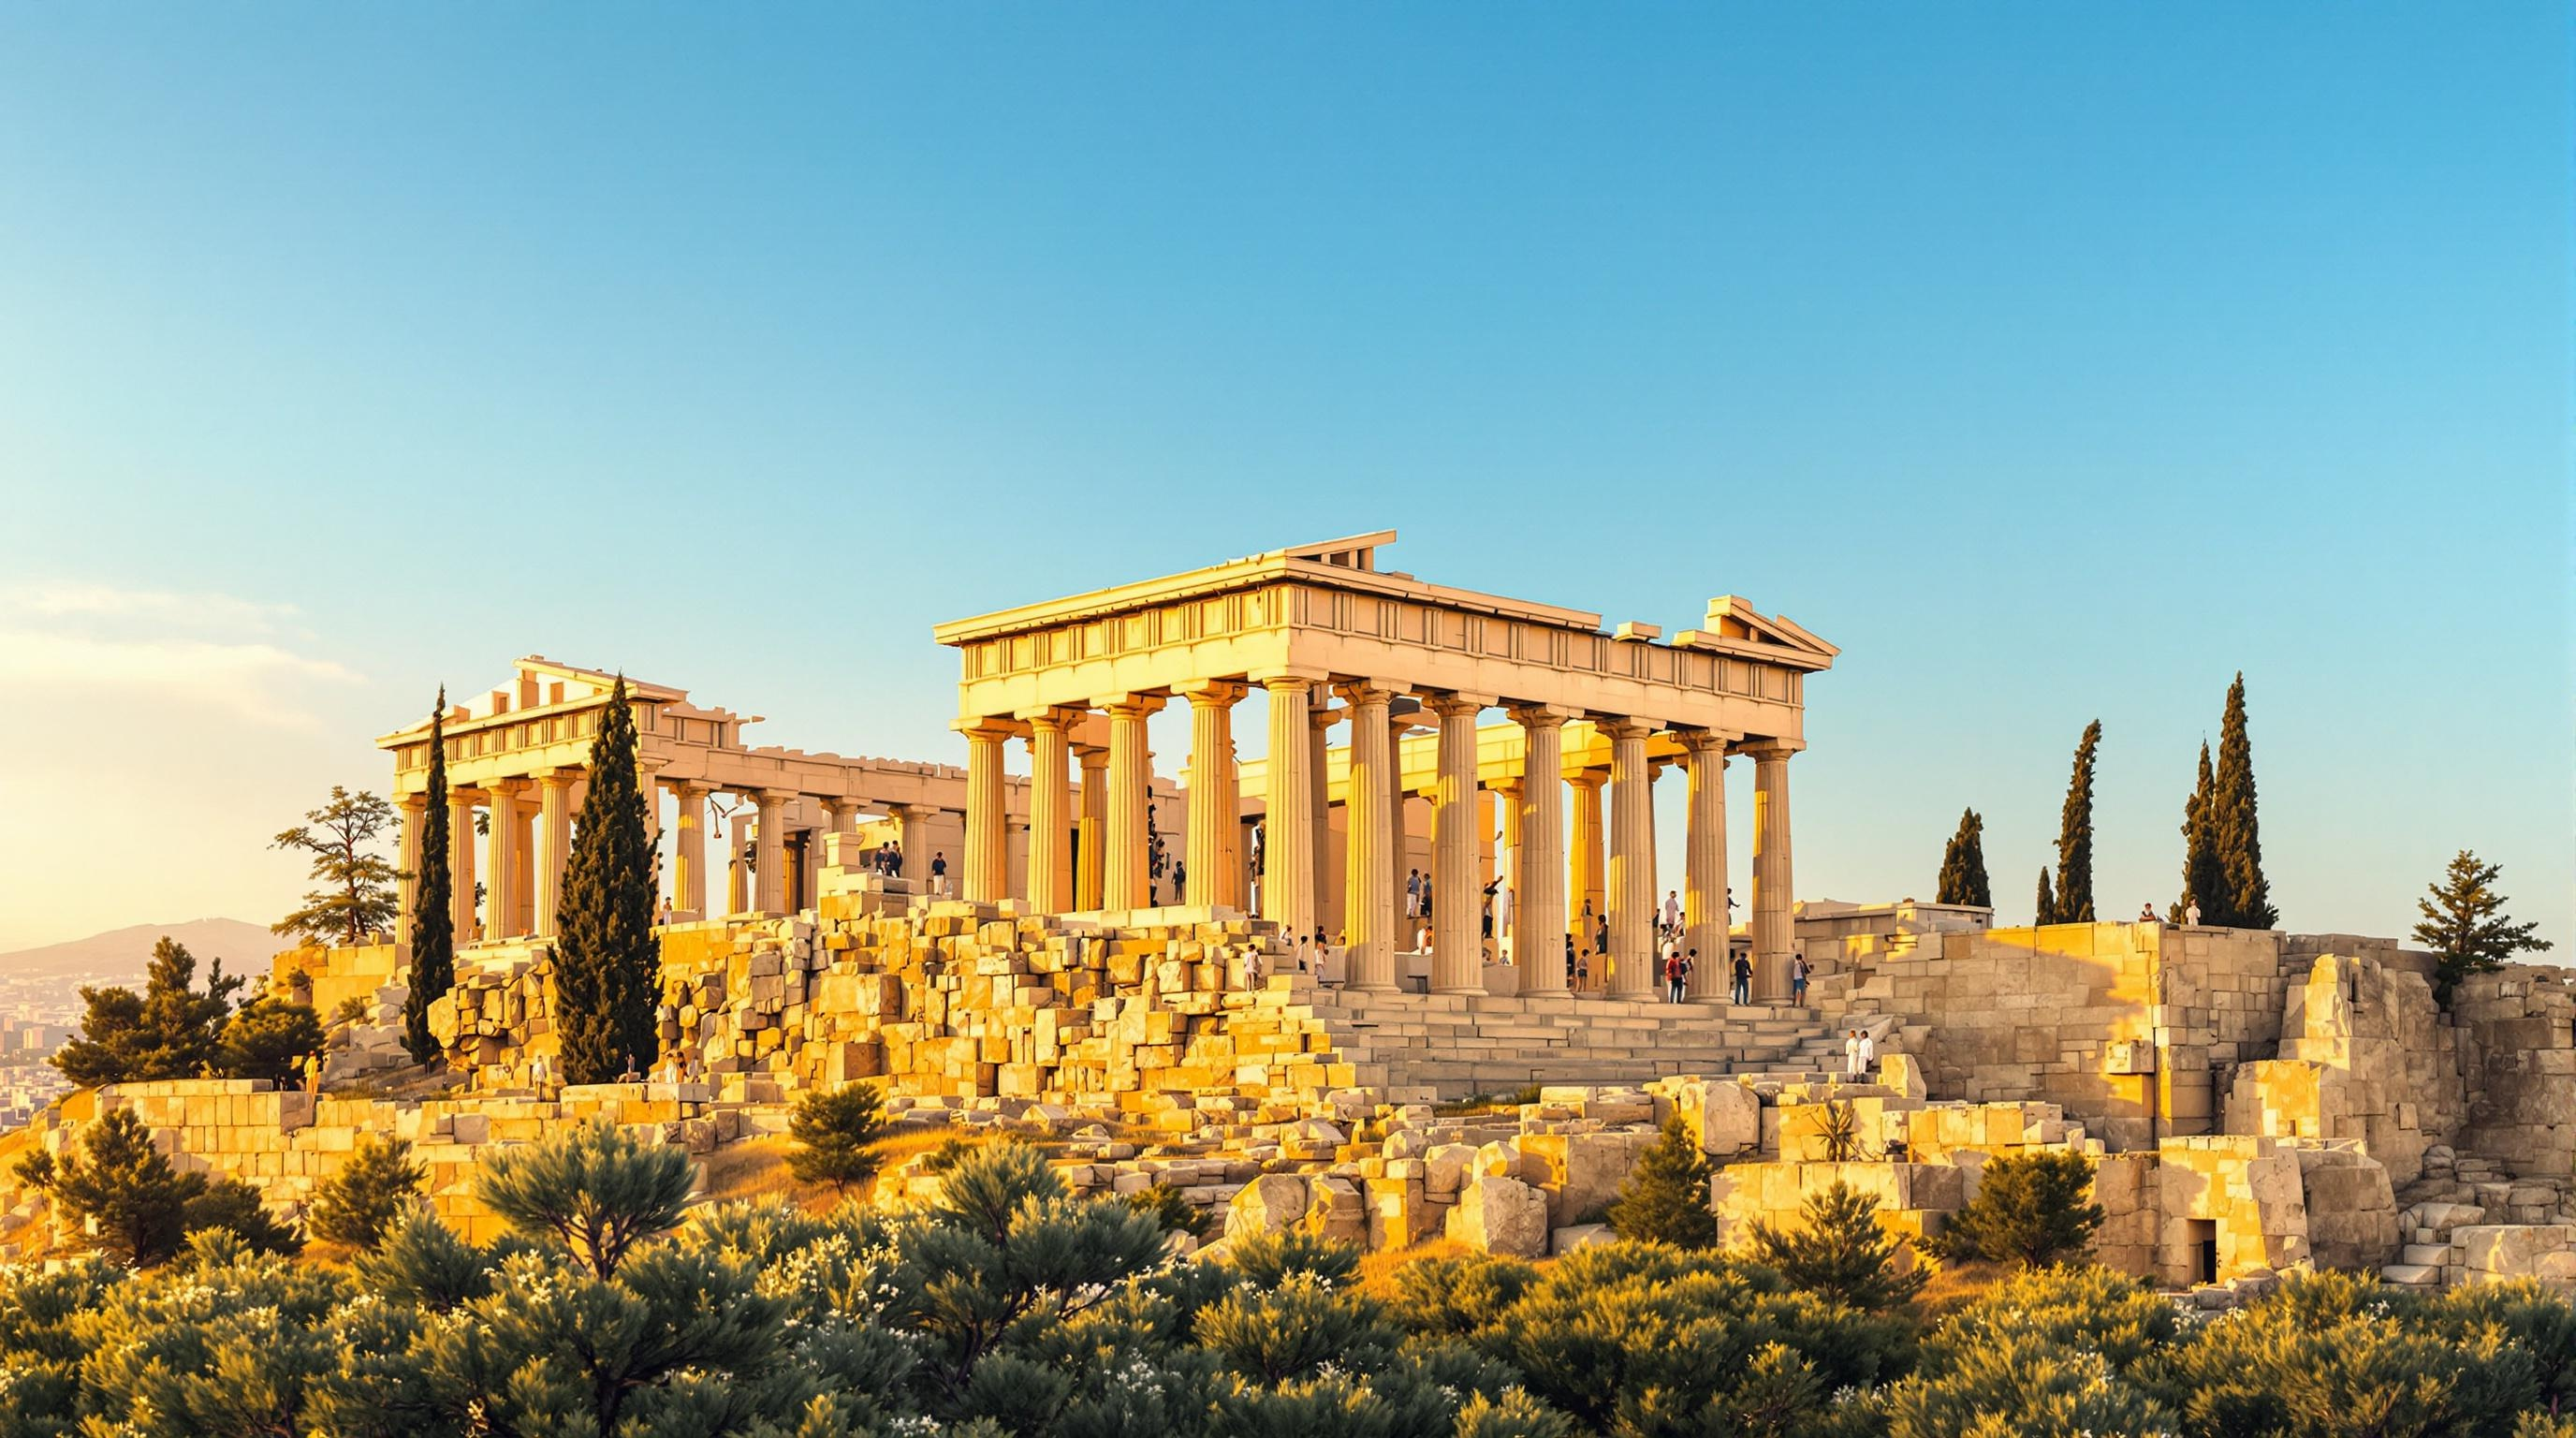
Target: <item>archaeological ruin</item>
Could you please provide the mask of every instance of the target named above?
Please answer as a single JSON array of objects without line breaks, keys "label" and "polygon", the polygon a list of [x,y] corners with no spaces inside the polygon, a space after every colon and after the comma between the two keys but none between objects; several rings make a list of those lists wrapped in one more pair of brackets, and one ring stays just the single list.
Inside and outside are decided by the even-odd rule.
[{"label": "archaeological ruin", "polygon": [[[2134,922],[1995,928],[1988,909],[1796,898],[1789,780],[1811,677],[1832,669],[1834,645],[1733,595],[1681,630],[1429,583],[1378,562],[1396,536],[1382,531],[941,624],[932,637],[958,652],[962,766],[754,746],[750,717],[630,680],[661,871],[661,1052],[648,1082],[566,1087],[551,1081],[555,906],[610,674],[535,657],[444,720],[459,979],[430,1009],[457,1083],[426,1096],[392,1096],[409,955],[403,943],[282,953],[270,981],[327,1012],[356,1009],[317,1094],[225,1080],[126,1085],[74,1096],[40,1122],[54,1150],[109,1108],[130,1107],[184,1165],[236,1173],[293,1213],[365,1132],[412,1138],[441,1212],[476,1237],[495,1229],[468,1182],[478,1155],[596,1114],[703,1154],[782,1129],[797,1094],[861,1079],[882,1084],[898,1120],[1038,1138],[1076,1188],[1127,1193],[1165,1183],[1239,1233],[1300,1227],[1384,1249],[1436,1238],[1534,1256],[1601,1239],[1600,1213],[1664,1118],[1678,1113],[1719,1165],[1710,1200],[1729,1236],[1840,1179],[1881,1197],[1887,1226],[1932,1234],[1973,1195],[1986,1160],[2038,1148],[2092,1158],[2103,1261],[2218,1302],[2302,1265],[2362,1269],[2420,1288],[2530,1275],[2576,1290],[2576,992],[2556,967],[2477,974],[2437,1007],[2430,956],[2385,939]],[[386,734],[405,871],[420,867],[428,724]],[[1751,886],[1740,902],[1728,888],[1729,771],[1749,772]],[[1678,895],[1657,894],[1657,802],[1682,806]],[[54,1222],[40,1194],[0,1189],[4,1243]],[[1188,751],[1158,767],[1148,719],[1185,705]],[[1663,998],[1663,942],[1699,956],[1677,1003]],[[1264,744],[1241,756],[1235,714],[1258,690]],[[1867,1073],[1844,1071],[1853,1029],[1875,1045]],[[1746,1003],[1730,991],[1737,957],[1752,969]]]}]

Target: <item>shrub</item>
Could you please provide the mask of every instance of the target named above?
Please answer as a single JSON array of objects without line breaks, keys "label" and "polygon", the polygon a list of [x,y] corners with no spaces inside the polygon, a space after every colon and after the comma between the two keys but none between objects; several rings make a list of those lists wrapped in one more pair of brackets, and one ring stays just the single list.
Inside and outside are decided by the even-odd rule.
[{"label": "shrub", "polygon": [[1678,1114],[1665,1122],[1660,1140],[1646,1151],[1621,1187],[1618,1200],[1609,1207],[1609,1223],[1622,1239],[1665,1243],[1684,1248],[1710,1248],[1717,1242],[1716,1220],[1710,1205],[1711,1164]]},{"label": "shrub", "polygon": [[798,1146],[786,1158],[791,1174],[803,1183],[830,1183],[837,1194],[846,1191],[846,1184],[874,1172],[877,1160],[868,1148],[882,1132],[881,1095],[875,1086],[856,1082],[835,1090],[810,1092],[800,1097],[790,1118],[789,1135]]},{"label": "shrub", "polygon": [[376,1248],[389,1228],[416,1205],[427,1174],[422,1166],[411,1161],[409,1141],[362,1134],[346,1162],[317,1184],[308,1224],[314,1237],[363,1251]]},{"label": "shrub", "polygon": [[243,1006],[226,1022],[217,1045],[215,1067],[223,1076],[294,1083],[304,1059],[322,1050],[326,1037],[317,1015],[309,1005],[262,997]]},{"label": "shrub", "polygon": [[89,1245],[113,1261],[130,1267],[149,1268],[174,1256],[184,1235],[183,1215],[186,1204],[205,1190],[205,1180],[196,1174],[180,1174],[154,1146],[149,1134],[131,1108],[118,1108],[90,1128],[84,1140],[85,1153],[65,1152],[55,1165],[47,1187],[55,1202],[95,1226]]},{"label": "shrub", "polygon": [[289,1257],[301,1251],[304,1240],[300,1232],[269,1214],[256,1188],[236,1178],[224,1177],[209,1181],[200,1192],[183,1203],[180,1224],[184,1236],[193,1239],[204,1234],[218,1232],[231,1235],[248,1252]]},{"label": "shrub", "polygon": [[1965,1208],[1951,1217],[1937,1245],[1941,1256],[1957,1260],[1988,1259],[2038,1267],[2082,1256],[2105,1218],[2104,1209],[2087,1198],[2092,1176],[2091,1164],[2078,1153],[2045,1150],[1993,1158],[1983,1166],[1978,1192]]},{"label": "shrub", "polygon": [[1920,1266],[1899,1271],[1897,1261],[1909,1248],[1908,1242],[1882,1228],[1876,1219],[1881,1202],[1837,1180],[1827,1190],[1806,1195],[1801,1204],[1799,1228],[1786,1232],[1766,1222],[1755,1223],[1752,1234],[1753,1257],[1777,1271],[1794,1286],[1867,1310],[1884,1310],[1906,1302],[1919,1293],[1929,1276]]},{"label": "shrub", "polygon": [[627,1131],[596,1121],[526,1147],[503,1149],[483,1161],[474,1181],[479,1198],[520,1233],[555,1240],[570,1250],[602,1280],[611,1276],[637,1242],[677,1225],[694,1184],[694,1172],[684,1149],[644,1144]]}]

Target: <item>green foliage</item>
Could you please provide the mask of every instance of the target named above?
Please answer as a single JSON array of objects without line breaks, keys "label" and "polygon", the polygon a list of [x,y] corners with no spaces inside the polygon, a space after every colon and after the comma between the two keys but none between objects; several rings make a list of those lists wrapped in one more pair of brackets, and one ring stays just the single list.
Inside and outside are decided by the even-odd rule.
[{"label": "green foliage", "polygon": [[2268,930],[2277,924],[2278,912],[2268,899],[2268,882],[2262,870],[2256,788],[2247,726],[2244,676],[2238,671],[2227,694],[2211,802],[2214,809],[2212,831],[2226,898],[2220,909],[2228,926]]},{"label": "green foliage", "polygon": [[304,1237],[293,1227],[269,1215],[256,1189],[237,1178],[223,1177],[209,1181],[182,1205],[180,1227],[191,1240],[218,1233],[231,1236],[243,1250],[256,1253],[289,1256],[301,1252]]},{"label": "green foliage", "polygon": [[2046,905],[2042,922],[2069,923],[2093,922],[2096,918],[2092,868],[2093,836],[2093,804],[2096,758],[2102,732],[2099,720],[2088,723],[2075,752],[2068,790],[2062,808],[2054,897]]},{"label": "green foliage", "polygon": [[695,1181],[686,1151],[674,1146],[641,1143],[632,1132],[596,1120],[524,1147],[504,1148],[482,1162],[474,1178],[477,1197],[522,1235],[559,1244],[600,1279],[610,1278],[638,1242],[677,1226]]},{"label": "green foliage", "polygon": [[1711,1164],[1678,1114],[1665,1122],[1660,1139],[1639,1158],[1609,1210],[1609,1223],[1621,1238],[1699,1249],[1713,1247],[1717,1240],[1716,1218],[1710,1204]]},{"label": "green foliage", "polygon": [[318,1017],[310,1005],[263,997],[245,1004],[228,1019],[218,1041],[215,1068],[223,1077],[260,1079],[293,1084],[306,1057],[321,1052],[326,1037]]},{"label": "green foliage", "polygon": [[117,1108],[88,1129],[80,1151],[66,1151],[55,1164],[48,1188],[54,1202],[95,1229],[88,1241],[93,1250],[122,1265],[144,1269],[165,1261],[177,1252],[183,1236],[186,1205],[205,1190],[205,1180],[196,1174],[180,1174],[152,1144],[149,1133],[131,1108]]},{"label": "green foliage", "polygon": [[2536,938],[2537,922],[2513,922],[2502,913],[2507,899],[2493,888],[2501,873],[2500,865],[2481,862],[2472,851],[2462,850],[2450,861],[2443,880],[2428,886],[2428,896],[2418,900],[2422,920],[2413,927],[2413,937],[2439,956],[2435,981],[2436,997],[2446,1008],[2458,983],[2472,973],[2495,971],[2519,952],[2550,950],[2551,942]]},{"label": "green foliage", "polygon": [[1753,1256],[1797,1287],[1864,1310],[1883,1311],[1912,1300],[1929,1278],[1919,1266],[1900,1271],[1898,1261],[1910,1245],[1878,1224],[1880,1201],[1837,1180],[1828,1189],[1807,1195],[1801,1202],[1799,1227],[1785,1231],[1764,1221],[1752,1227]]},{"label": "green foliage", "polygon": [[2204,739],[2200,752],[2195,790],[2187,800],[2182,830],[2186,843],[2182,893],[2169,910],[2169,921],[2179,924],[2187,922],[2190,909],[2196,900],[2202,924],[2225,925],[2229,918],[2223,908],[2229,893],[2220,859],[2216,829],[2215,783],[2209,746]]},{"label": "green foliage", "polygon": [[882,1096],[874,1085],[854,1082],[835,1090],[810,1092],[800,1097],[790,1117],[789,1136],[798,1145],[786,1158],[791,1174],[802,1183],[830,1183],[836,1192],[844,1192],[848,1183],[874,1172],[877,1160],[868,1147],[883,1133]]},{"label": "green foliage", "polygon": [[641,1072],[658,1058],[659,1031],[654,1017],[659,964],[659,946],[651,931],[656,880],[653,842],[647,836],[646,807],[637,776],[635,725],[622,676],[615,681],[591,748],[589,789],[562,883],[553,965],[564,1080],[571,1084],[609,1083],[631,1066]]},{"label": "green foliage", "polygon": [[165,936],[156,942],[142,995],[120,987],[80,989],[86,1007],[81,1038],[66,1044],[52,1062],[74,1084],[86,1087],[122,1082],[203,1077],[217,1060],[219,1038],[243,979],[224,975],[220,959],[211,966],[205,991],[194,990],[195,961],[184,946]]},{"label": "green foliage", "polygon": [[303,906],[271,926],[273,933],[298,936],[308,943],[358,945],[389,929],[398,914],[394,885],[400,874],[392,862],[369,850],[395,822],[392,808],[384,799],[365,790],[353,795],[335,784],[324,807],[306,813],[305,822],[278,833],[270,847],[304,852],[311,855],[309,877],[324,886],[305,895]]},{"label": "green foliage", "polygon": [[1957,830],[1946,846],[1938,877],[1938,903],[1992,907],[1992,896],[1982,853],[1982,819],[1972,808],[1963,813]]},{"label": "green foliage", "polygon": [[453,877],[450,860],[451,836],[443,732],[446,703],[442,684],[431,718],[428,740],[429,765],[418,862],[421,867],[413,891],[410,938],[410,966],[404,1014],[404,1047],[416,1063],[428,1064],[441,1056],[441,1047],[428,1026],[428,1006],[448,994],[454,983]]},{"label": "green foliage", "polygon": [[410,1142],[365,1133],[340,1167],[317,1183],[308,1221],[312,1236],[357,1250],[374,1250],[397,1221],[418,1206],[427,1171],[412,1160]]},{"label": "green foliage", "polygon": [[2105,1219],[2104,1209],[2088,1197],[2092,1176],[2091,1164],[2078,1153],[2045,1150],[1990,1158],[1983,1167],[1976,1196],[1949,1221],[1937,1244],[1942,1256],[1957,1260],[2012,1261],[2031,1268],[2080,1257]]}]

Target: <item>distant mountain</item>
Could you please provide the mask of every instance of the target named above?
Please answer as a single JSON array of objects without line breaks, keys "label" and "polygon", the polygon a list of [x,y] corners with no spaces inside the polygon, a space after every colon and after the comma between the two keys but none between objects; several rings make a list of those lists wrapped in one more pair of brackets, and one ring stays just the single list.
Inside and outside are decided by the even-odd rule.
[{"label": "distant mountain", "polygon": [[135,925],[67,942],[0,954],[0,974],[32,976],[90,974],[105,982],[140,982],[156,940],[167,935],[184,945],[198,961],[200,981],[212,959],[223,958],[227,974],[265,974],[270,957],[293,944],[288,938],[273,934],[265,925],[223,918],[208,918],[176,923]]}]

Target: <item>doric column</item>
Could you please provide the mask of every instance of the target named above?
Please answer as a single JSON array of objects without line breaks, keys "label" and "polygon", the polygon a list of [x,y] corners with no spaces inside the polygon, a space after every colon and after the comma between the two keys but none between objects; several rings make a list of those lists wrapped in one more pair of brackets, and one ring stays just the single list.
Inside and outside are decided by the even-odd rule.
[{"label": "doric column", "polygon": [[1237,820],[1239,809],[1233,790],[1231,708],[1244,694],[1244,686],[1233,681],[1213,681],[1187,689],[1192,719],[1192,749],[1189,762],[1187,881],[1183,903],[1206,908],[1222,902],[1228,830]]},{"label": "doric column", "polygon": [[1347,806],[1345,932],[1347,940],[1348,988],[1382,992],[1395,988],[1394,970],[1397,876],[1390,871],[1386,848],[1392,841],[1391,799],[1401,791],[1389,780],[1391,731],[1386,712],[1391,693],[1359,682],[1336,686],[1352,718]]},{"label": "doric column", "polygon": [[1115,910],[1144,908],[1148,901],[1147,811],[1151,801],[1151,773],[1146,720],[1165,702],[1160,696],[1128,695],[1106,706],[1110,719],[1110,755],[1106,812],[1108,833],[1103,849],[1104,876],[1102,908]]},{"label": "doric column", "polygon": [[391,930],[398,939],[407,942],[410,935],[419,874],[422,867],[421,851],[427,801],[425,792],[402,796],[398,806],[399,831],[397,912]]},{"label": "doric column", "polygon": [[709,791],[705,786],[684,782],[673,785],[676,810],[673,860],[675,909],[697,919],[706,918],[706,857],[704,820]]},{"label": "doric column", "polygon": [[1065,912],[1074,907],[1070,891],[1072,842],[1069,809],[1069,754],[1066,727],[1080,712],[1049,708],[1027,714],[1032,773],[1029,806],[1031,836],[1027,864],[1029,902],[1033,910],[1044,915]]},{"label": "doric column", "polygon": [[987,719],[959,725],[969,742],[968,778],[962,896],[971,902],[994,903],[1008,897],[1008,844],[1003,745],[1012,732],[1009,725]]},{"label": "doric column", "polygon": [[516,794],[525,781],[512,779],[496,781],[488,786],[489,810],[486,839],[485,939],[501,939],[514,936],[518,904],[517,884],[519,875],[517,844],[521,831],[517,818]]},{"label": "doric column", "polygon": [[1109,756],[1107,749],[1096,746],[1083,746],[1079,751],[1081,777],[1078,855],[1074,905],[1077,910],[1096,910],[1102,907],[1103,851],[1106,842]]},{"label": "doric column", "polygon": [[1626,720],[1608,720],[1598,726],[1611,743],[1611,839],[1608,880],[1613,992],[1624,997],[1650,997],[1658,976],[1654,974],[1651,774],[1646,753],[1647,725]]},{"label": "doric column", "polygon": [[1475,696],[1453,695],[1433,699],[1428,706],[1438,719],[1437,775],[1433,792],[1434,824],[1434,955],[1431,986],[1435,992],[1482,994],[1481,887],[1477,880],[1478,830],[1476,718],[1485,701]]},{"label": "doric column", "polygon": [[[1568,908],[1579,952],[1592,953],[1599,924],[1606,915],[1608,895],[1604,883],[1606,868],[1603,790],[1607,775],[1603,770],[1586,768],[1568,777],[1574,803]],[[1597,981],[1602,966],[1597,963],[1591,965]]]},{"label": "doric column", "polygon": [[[1568,929],[1562,769],[1564,710],[1525,705],[1511,712],[1524,731],[1525,759],[1519,797],[1519,841],[1513,860],[1515,953],[1520,989],[1526,993],[1562,992],[1567,986],[1562,943]],[[1597,841],[1597,784],[1591,791]]]},{"label": "doric column", "polygon": [[1775,741],[1744,746],[1755,761],[1756,801],[1751,933],[1755,971],[1755,996],[1764,1003],[1784,1001],[1790,997],[1789,961],[1795,948],[1788,770],[1789,757],[1801,746]]},{"label": "doric column", "polygon": [[1725,778],[1727,738],[1709,730],[1692,730],[1681,734],[1688,770],[1688,794],[1685,883],[1685,948],[1697,950],[1698,960],[1688,980],[1688,998],[1718,1000],[1729,994],[1731,965],[1728,944]]},{"label": "doric column", "polygon": [[785,791],[764,790],[757,794],[757,849],[753,867],[757,890],[756,911],[768,917],[784,914],[787,900],[786,851],[785,846],[786,808],[795,796]]},{"label": "doric column", "polygon": [[540,800],[537,836],[535,933],[542,936],[555,935],[561,888],[571,837],[570,787],[580,776],[579,771],[556,770],[539,776]]},{"label": "doric column", "polygon": [[451,875],[451,916],[455,943],[461,945],[474,941],[476,921],[476,854],[474,821],[477,791],[451,787],[448,793],[449,815],[449,860]]},{"label": "doric column", "polygon": [[1311,679],[1300,676],[1271,676],[1260,680],[1267,694],[1269,714],[1264,830],[1266,837],[1261,895],[1263,916],[1279,925],[1291,938],[1310,936],[1315,926],[1316,871],[1319,858],[1315,848],[1312,724],[1310,719]]}]

